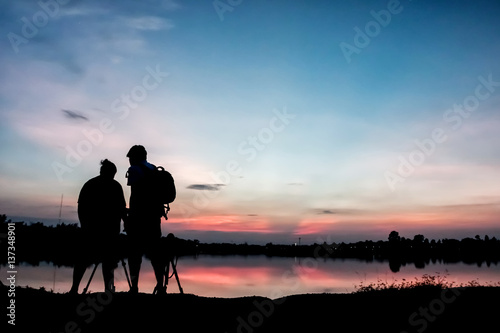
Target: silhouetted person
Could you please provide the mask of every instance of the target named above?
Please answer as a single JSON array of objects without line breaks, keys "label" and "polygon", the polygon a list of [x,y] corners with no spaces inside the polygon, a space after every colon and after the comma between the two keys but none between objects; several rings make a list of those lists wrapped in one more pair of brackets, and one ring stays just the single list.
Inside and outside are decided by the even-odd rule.
[{"label": "silhouetted person", "polygon": [[155,290],[159,295],[165,293],[165,289],[163,283],[165,264],[160,255],[161,225],[161,217],[164,212],[163,204],[159,203],[155,195],[154,185],[151,181],[152,175],[156,167],[146,161],[147,155],[146,149],[142,146],[136,145],[129,150],[127,156],[131,165],[127,173],[128,180],[127,185],[131,186],[131,194],[129,204],[129,215],[126,227],[126,231],[129,238],[131,248],[129,256],[129,263],[131,279],[131,293],[138,293],[138,288],[139,274],[142,261],[142,257],[145,253],[151,261],[154,271],[157,283]]},{"label": "silhouetted person", "polygon": [[78,200],[78,216],[80,221],[82,234],[82,243],[79,247],[79,253],[73,274],[73,283],[70,293],[78,293],[78,288],[86,269],[90,264],[101,262],[104,282],[106,290],[114,291],[114,270],[117,265],[116,249],[117,239],[120,232],[120,221],[126,217],[126,204],[122,187],[114,178],[117,171],[116,165],[106,159],[101,162],[100,175],[87,181],[82,188]]}]

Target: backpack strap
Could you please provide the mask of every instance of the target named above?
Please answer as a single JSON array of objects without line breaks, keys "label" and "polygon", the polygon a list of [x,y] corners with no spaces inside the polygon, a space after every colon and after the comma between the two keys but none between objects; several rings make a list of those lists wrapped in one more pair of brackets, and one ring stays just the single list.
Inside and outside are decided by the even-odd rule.
[{"label": "backpack strap", "polygon": [[168,219],[168,213],[170,210],[170,209],[168,202],[165,206],[164,204],[164,213],[163,215],[167,221]]}]

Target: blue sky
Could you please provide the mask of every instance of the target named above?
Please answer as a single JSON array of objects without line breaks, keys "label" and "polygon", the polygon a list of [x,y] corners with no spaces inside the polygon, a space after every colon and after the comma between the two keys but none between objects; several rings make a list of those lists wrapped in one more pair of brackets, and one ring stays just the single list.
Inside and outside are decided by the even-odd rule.
[{"label": "blue sky", "polygon": [[[62,221],[76,222],[76,199],[83,182],[97,174],[100,160],[107,157],[118,165],[117,179],[129,194],[124,175],[129,163],[125,157],[130,145],[143,144],[149,152],[149,160],[172,171],[180,194],[163,229],[181,236],[213,241],[290,242],[300,237],[310,242],[329,236],[337,240],[382,239],[394,229],[409,237],[418,232],[433,237],[459,237],[479,233],[500,236],[499,144],[500,57],[500,6],[492,1],[319,1],[234,1],[232,6],[225,1],[45,1],[42,7],[35,1],[1,2],[0,24],[2,32],[0,94],[0,187],[0,212],[29,221],[57,222],[61,194],[65,194]],[[447,140],[432,143],[428,155],[415,144],[430,141],[436,128]],[[339,45],[357,46],[358,52],[347,57]],[[454,112],[453,107],[467,102],[472,111]],[[410,174],[401,173],[403,160],[412,165]],[[378,23],[374,16],[385,17],[385,24]],[[226,172],[230,177],[213,177]]]}]

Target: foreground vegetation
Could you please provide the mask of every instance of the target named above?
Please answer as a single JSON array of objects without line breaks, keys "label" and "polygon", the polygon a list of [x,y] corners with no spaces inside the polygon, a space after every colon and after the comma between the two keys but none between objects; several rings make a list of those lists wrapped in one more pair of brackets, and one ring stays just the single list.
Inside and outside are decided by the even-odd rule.
[{"label": "foreground vegetation", "polygon": [[[94,293],[86,295],[59,294],[27,288],[16,288],[16,329],[25,332],[123,332],[138,331],[217,332],[346,332],[490,332],[498,330],[498,321],[500,288],[490,287],[470,287],[442,289],[438,286],[442,283],[429,277],[408,286],[393,288],[382,284],[351,294],[317,294],[293,295],[277,299],[255,296],[236,298],[224,298],[204,297],[188,294],[169,294],[165,297],[148,294],[131,295],[127,293]],[[0,293],[6,293],[5,286],[0,284]]]},{"label": "foreground vegetation", "polygon": [[414,290],[427,288],[430,289],[439,289],[441,290],[455,288],[491,287],[500,287],[500,281],[492,281],[480,284],[477,280],[472,280],[465,283],[461,283],[459,284],[453,281],[448,281],[449,272],[443,275],[438,274],[436,275],[425,274],[420,278],[417,277],[413,280],[402,279],[401,281],[395,280],[390,282],[380,279],[375,283],[370,283],[365,285],[362,281],[359,285],[355,285],[355,289],[354,293],[362,293],[378,291],[391,291]]}]

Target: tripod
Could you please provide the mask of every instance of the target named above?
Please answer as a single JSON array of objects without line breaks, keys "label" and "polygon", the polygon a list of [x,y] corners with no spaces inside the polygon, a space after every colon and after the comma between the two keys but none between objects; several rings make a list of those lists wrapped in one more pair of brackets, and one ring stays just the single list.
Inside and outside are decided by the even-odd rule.
[{"label": "tripod", "polygon": [[[175,275],[179,290],[181,294],[184,294],[181,286],[176,267],[178,257],[175,258],[175,262],[174,263],[174,258],[175,257],[171,256],[168,261],[165,271],[165,277],[164,288],[166,293],[166,291],[168,286],[168,282],[171,277]],[[169,276],[170,265],[172,268],[172,275]]]},{"label": "tripod", "polygon": [[[99,266],[100,262],[97,262],[94,267],[86,286],[83,290],[82,294],[86,294],[87,292],[94,275],[96,271],[98,266]],[[124,269],[129,288],[131,288],[131,284],[128,272],[125,261],[122,258],[121,260],[122,266]]]}]

